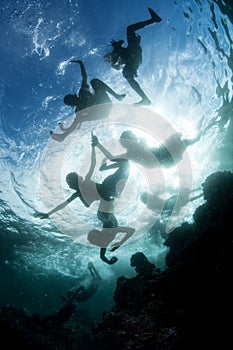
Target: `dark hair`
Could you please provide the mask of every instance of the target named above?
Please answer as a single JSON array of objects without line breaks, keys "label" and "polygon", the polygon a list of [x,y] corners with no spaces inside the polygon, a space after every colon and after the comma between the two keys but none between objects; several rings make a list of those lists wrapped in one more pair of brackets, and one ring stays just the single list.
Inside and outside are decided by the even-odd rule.
[{"label": "dark hair", "polygon": [[77,173],[76,172],[72,172],[68,174],[67,173],[66,180],[67,184],[72,186],[72,184],[73,184],[77,185],[78,183],[78,179],[79,177]]},{"label": "dark hair", "polygon": [[118,61],[120,57],[121,59],[124,52],[124,48],[122,48],[122,44],[125,42],[122,40],[116,41],[112,39],[110,42],[111,45],[113,49],[112,48],[112,52],[108,53],[107,52],[104,56],[104,60],[111,63],[116,64]]},{"label": "dark hair", "polygon": [[124,41],[124,40],[115,41],[113,38],[110,42],[111,46],[115,49],[119,48],[123,45]]},{"label": "dark hair", "polygon": [[137,138],[133,132],[129,130],[122,132],[121,137],[120,135],[120,139],[126,139],[134,141],[137,141]]}]

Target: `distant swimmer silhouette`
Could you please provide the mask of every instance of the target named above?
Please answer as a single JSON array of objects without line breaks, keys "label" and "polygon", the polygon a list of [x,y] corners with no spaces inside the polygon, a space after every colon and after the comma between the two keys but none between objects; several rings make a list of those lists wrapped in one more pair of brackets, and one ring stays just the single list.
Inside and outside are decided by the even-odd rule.
[{"label": "distant swimmer silhouette", "polygon": [[149,147],[143,139],[138,137],[130,130],[125,130],[121,135],[119,141],[122,147],[126,149],[126,152],[119,155],[114,155],[107,150],[105,148],[98,140],[97,146],[108,159],[119,158],[127,159],[135,162],[149,169],[149,168],[162,167],[169,168],[176,165],[180,161],[181,161],[184,153],[187,147],[192,145],[199,141],[202,136],[203,136],[204,132],[200,132],[195,138],[189,139],[183,139],[181,133],[175,133],[168,137],[161,146],[157,147]]},{"label": "distant swimmer silhouette", "polygon": [[92,133],[92,145],[91,162],[90,167],[88,172],[84,178],[75,172],[69,173],[66,177],[66,181],[69,187],[75,191],[67,200],[61,203],[53,209],[46,213],[37,212],[33,215],[42,219],[46,219],[46,218],[67,206],[67,205],[78,197],[85,207],[90,207],[92,203],[96,201],[100,201],[99,207],[99,211],[108,210],[109,206],[112,210],[111,202],[116,198],[120,198],[119,197],[124,188],[128,178],[129,174],[129,164],[127,160],[123,159],[112,159],[112,163],[111,167],[116,169],[116,171],[104,179],[102,183],[97,183],[92,180],[92,176],[96,165],[96,155],[95,150],[96,142],[95,137]]},{"label": "distant swimmer silhouette", "polygon": [[71,317],[74,313],[78,304],[87,300],[91,298],[96,292],[100,285],[102,281],[101,277],[95,268],[92,262],[88,262],[88,269],[91,275],[91,280],[87,286],[81,285],[75,285],[72,289],[66,292],[66,296],[60,295],[61,300],[65,303],[63,307],[58,310],[54,315],[45,316],[39,318],[39,321],[47,331],[50,327],[54,327],[58,328],[64,325]]},{"label": "distant swimmer silhouette", "polygon": [[142,193],[140,198],[143,203],[147,206],[147,208],[155,212],[161,212],[162,217],[169,217],[175,208],[175,213],[178,214],[181,208],[185,206],[190,202],[194,201],[202,197],[203,197],[203,193],[199,193],[190,197],[190,193],[192,193],[200,190],[202,189],[195,189],[191,191],[187,188],[182,188],[179,193],[179,195],[173,195],[168,198],[162,198],[160,193],[155,191],[152,193],[144,192]]},{"label": "distant swimmer silhouette", "polygon": [[[96,78],[91,80],[89,85],[87,81],[87,75],[85,67],[81,60],[72,60],[69,62],[79,63],[81,71],[82,79],[81,87],[78,94],[69,94],[64,97],[64,103],[68,106],[74,107],[76,116],[74,120],[71,125],[67,128],[64,127],[63,123],[60,122],[58,125],[63,133],[55,133],[52,131],[50,131],[51,138],[57,141],[61,142],[71,133],[77,128],[80,128],[82,122],[93,120],[96,120],[107,117],[112,107],[112,102],[108,95],[109,94],[113,96],[120,101],[127,95],[123,94],[118,94],[102,81]],[[90,84],[92,88],[93,88],[93,93],[90,91]],[[93,108],[87,109],[88,107],[92,107],[97,106],[99,107]]]},{"label": "distant swimmer silhouette", "polygon": [[100,285],[102,281],[101,277],[94,266],[92,262],[88,262],[88,269],[90,273],[91,277],[91,278],[87,286],[80,285],[76,285],[70,290],[66,292],[66,296],[60,295],[61,299],[66,302],[76,303],[85,301],[92,297],[96,292]]},{"label": "distant swimmer silhouette", "polygon": [[107,53],[104,57],[105,61],[110,62],[112,67],[117,70],[120,70],[122,65],[124,67],[122,72],[124,77],[128,82],[135,92],[141,97],[141,101],[134,104],[137,105],[150,105],[151,101],[144,92],[137,81],[136,82],[135,77],[137,77],[137,71],[142,62],[142,49],[140,45],[141,38],[140,35],[136,34],[136,31],[145,27],[151,24],[160,22],[163,20],[150,8],[147,8],[151,16],[150,19],[138,22],[127,27],[127,39],[128,45],[126,48],[121,45],[125,42],[122,40],[117,41],[111,40],[111,44],[113,49],[111,53]]}]

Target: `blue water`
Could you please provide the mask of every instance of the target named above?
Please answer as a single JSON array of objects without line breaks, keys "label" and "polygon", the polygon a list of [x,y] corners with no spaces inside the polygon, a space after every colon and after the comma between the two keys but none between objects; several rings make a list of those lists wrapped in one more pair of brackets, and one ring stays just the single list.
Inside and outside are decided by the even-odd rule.
[{"label": "blue water", "polygon": [[[151,125],[146,124],[152,113],[160,116],[172,129],[180,132],[187,138],[196,137],[200,120],[203,126],[212,125],[200,141],[188,149],[188,171],[177,175],[173,169],[158,173],[158,178],[162,176],[169,194],[175,194],[180,181],[188,181],[192,189],[199,188],[207,176],[218,170],[232,170],[232,126],[230,118],[232,114],[232,16],[228,3],[201,1],[160,1],[120,0],[116,2],[106,0],[60,1],[2,1],[1,3],[0,26],[2,36],[0,53],[1,57],[0,95],[1,101],[0,128],[0,158],[1,166],[0,189],[1,251],[0,272],[1,290],[0,305],[10,304],[26,308],[29,312],[54,313],[62,304],[59,296],[74,285],[78,281],[88,282],[87,262],[92,261],[103,278],[103,283],[94,297],[84,304],[96,315],[113,305],[112,294],[117,276],[124,275],[130,276],[135,273],[129,265],[129,258],[134,251],[142,250],[150,259],[163,269],[166,252],[161,234],[148,235],[147,225],[157,220],[152,212],[146,209],[138,199],[145,186],[146,176],[136,166],[132,168],[128,193],[135,199],[121,206],[119,218],[122,224],[134,225],[137,231],[133,239],[117,251],[118,262],[111,266],[104,264],[99,258],[99,249],[87,242],[86,237],[89,227],[96,224],[95,211],[83,209],[78,205],[53,219],[42,221],[33,217],[35,210],[46,211],[61,202],[57,190],[56,175],[60,180],[59,187],[66,198],[71,194],[64,181],[67,172],[84,164],[90,152],[89,136],[91,130],[98,131],[98,136],[104,140],[116,138],[126,125],[139,126],[143,136],[151,134]],[[58,145],[50,139],[49,130],[57,130],[58,121],[69,122],[73,117],[72,110],[63,104],[63,97],[68,93],[77,93],[81,79],[78,67],[67,63],[72,58],[82,59],[85,64],[89,80],[95,77],[102,79],[118,92],[127,94],[123,104],[116,104],[109,119],[102,122],[86,123],[80,131],[76,131],[71,141]],[[104,54],[110,51],[109,40],[126,39],[126,26],[135,22],[148,18],[148,5],[157,12],[163,21],[140,30],[142,40],[143,62],[138,71],[138,81],[152,101],[151,106],[142,108],[140,118],[131,114],[132,104],[139,99],[118,70],[114,71],[103,59]],[[196,207],[203,203],[203,197],[185,206],[172,224],[177,226],[186,220],[192,223],[192,215]],[[55,160],[65,149],[64,163],[58,165]],[[117,119],[116,115],[123,108],[126,117]]]}]

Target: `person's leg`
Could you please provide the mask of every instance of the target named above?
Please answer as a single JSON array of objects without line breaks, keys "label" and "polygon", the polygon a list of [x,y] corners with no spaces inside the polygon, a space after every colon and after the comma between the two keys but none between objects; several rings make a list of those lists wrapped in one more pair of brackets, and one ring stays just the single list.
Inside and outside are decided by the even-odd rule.
[{"label": "person's leg", "polygon": [[119,168],[119,167],[118,163],[114,162],[113,162],[110,164],[106,164],[106,162],[105,162],[100,166],[99,171],[103,171],[112,169]]},{"label": "person's leg", "polygon": [[66,129],[61,121],[60,123],[59,121],[58,125],[61,131],[66,131]]},{"label": "person's leg", "polygon": [[102,81],[96,78],[91,80],[91,85],[93,89],[97,95],[101,94],[103,96],[103,100],[106,100],[106,102],[110,101],[108,96],[106,93],[106,92],[110,94],[116,98],[116,99],[120,101],[127,95],[123,94],[118,94],[106,84]]},{"label": "person's leg", "polygon": [[191,139],[183,139],[181,140],[184,144],[186,148],[189,146],[191,146],[200,140],[202,135],[200,132],[195,138]]},{"label": "person's leg", "polygon": [[129,75],[128,73],[123,71],[123,75],[128,82],[129,84],[133,89],[142,99],[142,100],[136,103],[133,104],[135,105],[150,105],[151,103],[150,99],[149,99],[133,76]]},{"label": "person's leg", "polygon": [[144,28],[144,27],[157,22],[157,23],[162,21],[162,19],[150,8],[148,8],[148,10],[151,16],[152,17],[148,20],[141,21],[128,26],[127,29],[127,36],[139,29]]},{"label": "person's leg", "polygon": [[[136,31],[148,25],[152,24],[156,22],[161,22],[162,20],[151,8],[147,8],[151,16],[152,17],[148,20],[141,21],[128,26],[127,29],[127,35],[128,47],[130,47],[135,53],[141,57],[141,52],[137,50],[140,45],[140,37],[134,33]],[[133,89],[142,99],[142,100],[137,103],[134,104],[137,105],[150,105],[151,103],[150,99],[148,98],[138,83],[135,79],[136,74],[138,66],[141,64],[140,60],[137,62],[133,63],[132,61],[127,64],[126,64],[123,70],[123,75]]]},{"label": "person's leg", "polygon": [[103,228],[113,228],[118,227],[118,222],[114,214],[113,213],[105,212],[101,212],[99,209],[97,213],[97,217],[103,224]]},{"label": "person's leg", "polygon": [[95,265],[93,265],[90,271],[90,272],[92,276],[93,280],[98,281],[102,280],[101,279],[100,275],[99,274],[94,266]]},{"label": "person's leg", "polygon": [[112,264],[116,263],[118,259],[117,257],[112,257],[110,260],[105,256],[106,252],[106,248],[100,248],[100,259],[106,263],[111,265]]},{"label": "person's leg", "polygon": [[[62,124],[62,126],[59,125],[60,129],[65,132],[60,134],[50,131],[51,138],[59,142],[61,142],[70,134],[76,129],[80,128],[83,122],[99,120],[108,117],[113,105],[111,101],[107,103],[94,103],[90,104],[88,108],[85,108],[76,112],[76,115],[73,122],[72,123],[68,128],[65,128]],[[110,100],[109,98],[108,96],[108,100]]]},{"label": "person's leg", "polygon": [[76,114],[76,117],[75,117],[73,122],[72,123],[68,128],[64,128],[63,125],[59,125],[60,129],[64,131],[62,134],[55,133],[52,131],[50,131],[51,138],[56,141],[60,142],[64,141],[65,138],[77,128],[80,128],[81,124],[81,122],[78,114]]},{"label": "person's leg", "polygon": [[199,122],[197,128],[199,131],[196,137],[192,139],[182,139],[182,141],[185,145],[187,147],[192,145],[199,141],[204,136],[207,131],[211,129],[212,126],[216,123],[216,119],[211,120],[209,124],[207,124],[204,128],[203,124],[204,120],[204,116]]},{"label": "person's leg", "polygon": [[88,268],[91,275],[92,279],[101,279],[101,278],[93,263],[91,262],[88,263]]},{"label": "person's leg", "polygon": [[96,278],[95,277],[92,267],[91,269],[90,267],[89,271],[92,279]]},{"label": "person's leg", "polygon": [[110,175],[105,179],[101,185],[101,194],[100,192],[101,197],[107,201],[110,201],[120,196],[126,184],[129,174],[129,164],[128,160],[124,159],[116,159],[112,160],[118,165],[118,168],[116,172]]}]

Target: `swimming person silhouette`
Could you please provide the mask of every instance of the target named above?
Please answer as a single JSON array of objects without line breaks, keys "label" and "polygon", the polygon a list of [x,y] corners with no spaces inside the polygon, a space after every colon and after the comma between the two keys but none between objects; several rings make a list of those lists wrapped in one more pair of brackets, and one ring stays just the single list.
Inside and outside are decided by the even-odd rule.
[{"label": "swimming person silhouette", "polygon": [[150,19],[135,23],[127,27],[127,37],[128,47],[121,47],[124,42],[123,40],[116,41],[112,39],[110,43],[113,49],[111,53],[107,53],[104,57],[105,61],[110,62],[112,67],[117,70],[121,70],[121,66],[124,66],[122,72],[124,77],[128,82],[133,89],[142,99],[134,105],[150,105],[151,101],[144,92],[137,81],[135,79],[137,76],[137,71],[142,62],[142,49],[140,43],[142,38],[135,32],[151,24],[161,22],[162,20],[149,6],[148,10],[151,16]]},{"label": "swimming person silhouette", "polygon": [[95,143],[101,151],[108,159],[121,158],[130,160],[142,165],[143,166],[148,169],[152,168],[161,167],[169,168],[176,165],[182,158],[185,151],[187,147],[192,145],[200,140],[203,135],[203,132],[200,132],[195,138],[189,139],[183,139],[181,133],[175,133],[167,138],[161,146],[157,147],[149,147],[146,143],[142,138],[138,138],[132,131],[126,129],[121,135],[119,141],[122,147],[126,149],[126,152],[119,155],[114,155],[107,150],[105,148],[99,141]]},{"label": "swimming person silhouette", "polygon": [[63,301],[68,302],[76,303],[85,301],[92,297],[96,292],[100,285],[102,281],[101,277],[92,262],[89,262],[87,266],[91,276],[91,278],[87,286],[81,285],[79,284],[74,286],[73,288],[66,292],[66,296],[60,295],[60,297]]},{"label": "swimming person silhouette", "polygon": [[[37,212],[33,215],[42,219],[46,219],[46,218],[67,206],[67,205],[78,197],[85,207],[90,207],[94,201],[100,201],[99,207],[99,211],[102,212],[104,207],[108,211],[108,205],[111,207],[112,212],[112,206],[110,206],[111,203],[115,198],[119,198],[124,188],[128,178],[129,174],[129,162],[125,159],[111,159],[112,161],[111,168],[116,168],[116,171],[104,179],[102,183],[97,183],[92,180],[92,176],[96,165],[96,152],[95,154],[96,139],[92,132],[92,146],[91,161],[89,170],[84,178],[75,172],[69,173],[66,177],[66,181],[69,187],[75,191],[67,200],[61,203],[50,211],[46,213]],[[107,203],[109,205],[104,204]]]},{"label": "swimming person silhouette", "polygon": [[161,212],[161,216],[167,217],[169,216],[173,213],[174,216],[174,208],[176,214],[179,214],[179,211],[190,202],[192,202],[198,199],[203,197],[203,193],[199,193],[195,195],[191,196],[190,197],[190,193],[196,192],[200,190],[198,188],[191,191],[189,190],[191,189],[183,187],[185,188],[181,188],[179,192],[179,197],[178,195],[174,195],[167,197],[169,198],[164,198],[162,197],[160,192],[159,191],[149,192],[151,193],[146,192],[146,191],[141,194],[140,198],[143,203],[147,206],[147,208],[155,212]]},{"label": "swimming person silhouette", "polygon": [[76,309],[78,304],[87,300],[91,298],[97,291],[102,281],[101,277],[98,272],[95,268],[92,262],[88,262],[88,269],[90,273],[91,278],[87,286],[76,284],[71,290],[67,291],[65,296],[59,295],[62,301],[65,302],[64,306],[59,309],[55,314],[46,316],[40,316],[39,319],[40,324],[48,331],[51,327],[55,329],[62,327],[71,317],[74,313]]},{"label": "swimming person silhouette", "polygon": [[[109,94],[113,96],[120,101],[127,95],[123,94],[118,94],[106,84],[102,81],[96,78],[92,79],[89,86],[87,79],[87,75],[85,67],[81,60],[71,60],[70,62],[78,63],[80,65],[82,80],[81,87],[78,94],[69,94],[64,97],[64,103],[68,106],[74,107],[76,116],[72,124],[68,128],[64,128],[64,124],[60,122],[58,125],[63,133],[55,133],[52,131],[50,131],[51,138],[61,143],[68,135],[74,131],[77,127],[80,128],[82,122],[99,119],[107,117],[112,107],[112,102],[108,95]],[[98,104],[98,108],[92,109],[87,109],[88,107],[97,106]],[[90,84],[93,89],[94,93],[90,91]]]}]

